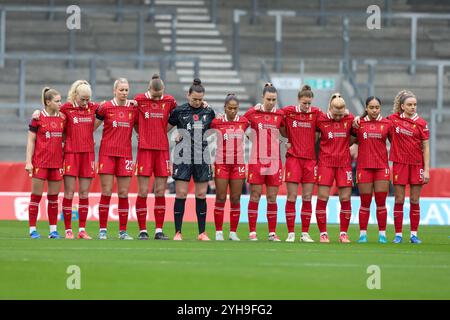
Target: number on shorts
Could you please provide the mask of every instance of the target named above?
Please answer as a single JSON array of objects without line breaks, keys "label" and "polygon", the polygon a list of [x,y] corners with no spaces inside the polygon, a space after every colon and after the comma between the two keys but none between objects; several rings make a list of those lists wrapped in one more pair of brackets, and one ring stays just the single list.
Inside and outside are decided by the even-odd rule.
[{"label": "number on shorts", "polygon": [[243,167],[238,167],[239,174],[240,173],[245,173],[245,166],[241,166]]},{"label": "number on shorts", "polygon": [[127,160],[125,161],[126,163],[125,169],[129,171],[132,170],[132,160]]},{"label": "number on shorts", "polygon": [[423,181],[424,179],[424,169],[420,169],[420,181]]}]

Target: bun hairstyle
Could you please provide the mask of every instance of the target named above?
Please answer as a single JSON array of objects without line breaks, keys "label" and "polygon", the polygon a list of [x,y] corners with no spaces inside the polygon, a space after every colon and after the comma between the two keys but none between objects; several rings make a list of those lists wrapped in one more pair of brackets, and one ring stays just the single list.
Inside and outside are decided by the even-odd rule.
[{"label": "bun hairstyle", "polygon": [[303,97],[309,98],[313,98],[314,96],[314,95],[310,86],[308,85],[304,85],[300,90],[298,93],[298,97],[299,99]]},{"label": "bun hairstyle", "polygon": [[191,94],[193,92],[201,93],[205,93],[205,89],[202,85],[201,83],[202,83],[200,79],[199,78],[195,78],[193,81],[193,83],[189,89],[189,94]]},{"label": "bun hairstyle", "polygon": [[409,98],[416,98],[415,94],[411,91],[407,90],[400,90],[394,99],[393,108],[393,113],[402,113],[401,105]]},{"label": "bun hairstyle", "polygon": [[225,99],[224,107],[226,107],[227,104],[231,101],[236,101],[237,104],[239,104],[239,100],[235,94],[236,93],[228,93]]},{"label": "bun hairstyle", "polygon": [[[379,103],[381,107],[382,102],[381,104],[381,99],[375,96],[370,96],[366,99],[365,103],[365,107],[367,108],[369,104],[372,100],[377,100]],[[362,113],[361,118],[363,118],[368,115],[368,112],[365,110],[363,114]]]},{"label": "bun hairstyle", "polygon": [[89,94],[90,97],[92,93],[92,92],[90,84],[85,80],[78,80],[74,82],[69,90],[68,95],[68,101],[74,104],[76,100],[76,95],[80,93],[81,92],[85,92]]},{"label": "bun hairstyle", "polygon": [[331,108],[331,105],[334,100],[335,102],[336,103],[346,105],[345,101],[342,96],[339,92],[335,92],[337,93],[332,94],[329,101],[328,107]]},{"label": "bun hairstyle", "polygon": [[156,91],[160,91],[164,89],[164,82],[160,79],[160,75],[156,73],[154,75],[153,73],[151,80],[149,84],[149,89],[152,89]]},{"label": "bun hairstyle", "polygon": [[46,107],[46,101],[50,101],[56,96],[61,94],[56,90],[49,87],[46,87],[42,90],[41,99],[43,107]]},{"label": "bun hairstyle", "polygon": [[268,82],[266,83],[265,84],[263,90],[263,96],[264,96],[266,92],[273,93],[277,93],[277,89],[274,87],[272,83]]}]

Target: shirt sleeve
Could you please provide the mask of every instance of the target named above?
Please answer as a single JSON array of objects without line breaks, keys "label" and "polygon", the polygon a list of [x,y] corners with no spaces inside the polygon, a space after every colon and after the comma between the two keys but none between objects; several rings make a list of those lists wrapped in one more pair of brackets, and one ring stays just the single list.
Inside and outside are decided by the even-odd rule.
[{"label": "shirt sleeve", "polygon": [[178,117],[178,109],[174,109],[170,114],[168,121],[170,125],[175,126],[177,126],[179,124]]},{"label": "shirt sleeve", "polygon": [[29,124],[29,131],[36,133],[37,133],[39,125],[39,120],[32,119]]},{"label": "shirt sleeve", "polygon": [[427,122],[425,122],[423,127],[421,127],[420,132],[421,141],[422,140],[429,140],[429,130]]},{"label": "shirt sleeve", "polygon": [[95,113],[96,114],[96,118],[102,121],[104,120],[106,113],[106,108],[104,107],[104,103],[103,105],[99,105],[96,110]]}]

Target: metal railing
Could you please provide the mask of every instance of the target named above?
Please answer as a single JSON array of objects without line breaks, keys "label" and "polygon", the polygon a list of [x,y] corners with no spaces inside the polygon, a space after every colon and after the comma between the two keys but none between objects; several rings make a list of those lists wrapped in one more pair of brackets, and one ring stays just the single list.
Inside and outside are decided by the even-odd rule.
[{"label": "metal railing", "polygon": [[[171,53],[173,58],[176,54],[176,30],[177,16],[176,9],[155,9],[154,6],[125,6],[118,0],[118,5],[114,7],[102,6],[82,6],[82,14],[103,13],[111,13],[117,21],[123,21],[123,14],[132,14],[137,15],[136,24],[136,54],[142,58],[145,54],[145,20],[150,21],[149,17],[153,17],[157,14],[166,14],[171,15]],[[48,20],[54,19],[54,14],[58,12],[62,13],[66,13],[67,7],[63,6],[55,6],[53,1],[49,1],[49,6],[15,6],[11,5],[5,6],[0,6],[0,57],[6,53],[6,32],[7,12],[48,13]],[[76,39],[77,29],[67,30],[68,40],[68,54],[73,55],[76,53]],[[137,68],[142,69],[142,63],[143,59],[139,59],[136,66]],[[4,59],[0,58],[0,67],[4,67]],[[70,60],[68,67],[73,68],[73,60]]]},{"label": "metal railing", "polygon": [[[344,46],[342,55],[345,61],[349,61],[351,57],[350,50],[350,34],[349,30],[350,24],[350,19],[363,18],[367,19],[370,15],[366,12],[316,11],[272,10],[261,10],[256,13],[257,16],[275,16],[275,50],[274,57],[277,70],[281,69],[281,61],[282,55],[281,51],[282,43],[282,29],[283,17],[341,17],[343,26],[343,33],[342,37]],[[450,14],[420,13],[390,13],[382,13],[382,18],[386,21],[394,19],[410,19],[411,23],[410,26],[411,30],[410,37],[410,59],[409,72],[414,75],[416,71],[417,51],[417,33],[418,21],[423,19],[440,20],[448,20],[450,23]],[[233,30],[232,34],[233,60],[233,69],[240,70],[240,18],[250,13],[246,10],[236,9],[233,12]]]},{"label": "metal railing", "polygon": [[18,80],[19,94],[17,103],[0,103],[0,108],[18,109],[18,116],[23,119],[25,115],[25,108],[35,106],[35,104],[27,104],[25,95],[26,89],[26,65],[28,61],[53,61],[57,60],[62,61],[89,61],[89,79],[92,89],[92,98],[94,101],[96,97],[97,73],[97,62],[102,61],[135,61],[143,64],[145,62],[159,62],[159,73],[162,80],[166,80],[166,72],[169,65],[176,61],[186,61],[193,62],[193,70],[194,78],[199,76],[199,67],[200,61],[199,57],[178,55],[173,57],[164,55],[149,56],[131,55],[108,55],[86,54],[78,54],[75,56],[68,54],[50,54],[45,53],[41,54],[6,54],[0,55],[0,59],[11,60],[15,60],[19,61],[19,78]]},{"label": "metal railing", "polygon": [[450,167],[450,159],[446,159],[446,162],[442,162],[438,161],[438,157],[437,156],[438,152],[437,148],[438,144],[437,137],[437,128],[439,120],[444,116],[450,116],[450,110],[443,110],[433,109],[431,111],[430,124],[429,122],[430,128],[430,165],[432,168],[439,167]]}]

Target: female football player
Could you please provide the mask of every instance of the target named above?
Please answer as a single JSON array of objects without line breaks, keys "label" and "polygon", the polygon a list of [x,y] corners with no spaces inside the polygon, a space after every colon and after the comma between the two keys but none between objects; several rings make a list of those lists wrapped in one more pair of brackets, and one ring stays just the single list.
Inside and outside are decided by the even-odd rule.
[{"label": "female football player", "polygon": [[224,105],[225,113],[221,118],[217,118],[212,121],[211,128],[217,130],[217,142],[216,157],[214,165],[216,193],[216,197],[214,213],[214,217],[216,229],[216,240],[224,240],[223,233],[223,229],[224,209],[227,197],[227,189],[230,188],[230,228],[229,239],[235,241],[240,240],[236,233],[240,216],[240,200],[246,172],[246,167],[244,161],[244,153],[243,144],[245,137],[245,132],[249,125],[248,120],[244,117],[237,114],[239,110],[239,100],[235,94],[230,93],[226,96]]},{"label": "female football player", "polygon": [[58,239],[60,237],[57,231],[58,209],[58,196],[60,189],[62,178],[63,156],[63,149],[62,144],[65,125],[65,116],[59,112],[61,105],[61,95],[54,89],[45,87],[42,92],[42,99],[43,109],[40,113],[37,119],[33,118],[29,126],[25,169],[32,178],[32,189],[29,206],[29,216],[30,238],[35,239],[40,238],[40,234],[36,231],[36,225],[40,202],[44,188],[44,183],[47,179],[48,185],[47,199],[48,201],[47,211],[50,228],[49,238]]},{"label": "female football player", "polygon": [[211,169],[211,163],[209,155],[208,141],[204,139],[206,131],[210,129],[211,123],[215,117],[214,110],[208,106],[205,107],[203,99],[205,93],[205,89],[202,85],[200,79],[194,79],[193,83],[189,89],[187,96],[188,102],[175,108],[171,114],[168,121],[171,126],[176,126],[181,137],[175,148],[173,166],[173,177],[176,182],[176,196],[174,206],[175,233],[174,240],[182,240],[182,235],[181,230],[190,178],[193,177],[195,185],[196,209],[199,233],[198,240],[203,241],[208,241],[210,240],[205,231],[207,207],[206,200],[206,195],[208,183],[212,178]]}]

